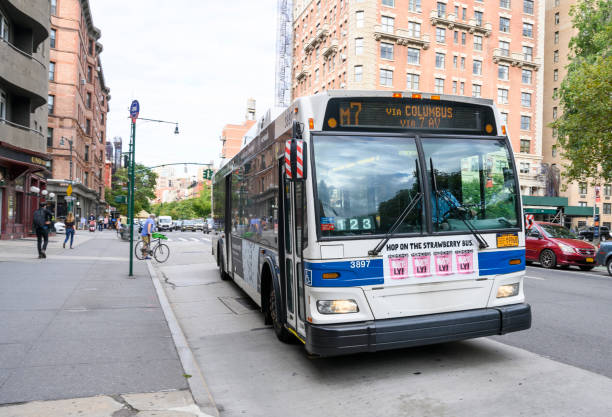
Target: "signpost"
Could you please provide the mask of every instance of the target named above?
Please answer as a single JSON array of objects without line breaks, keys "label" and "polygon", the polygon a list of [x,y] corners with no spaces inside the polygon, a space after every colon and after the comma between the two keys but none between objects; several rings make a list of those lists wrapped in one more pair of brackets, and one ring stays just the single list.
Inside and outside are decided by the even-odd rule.
[{"label": "signpost", "polygon": [[72,185],[71,184],[67,186],[66,194],[67,196],[71,196],[71,195],[73,191]]},{"label": "signpost", "polygon": [[135,182],[135,144],[136,122],[139,116],[140,106],[138,100],[133,100],[130,106],[131,129],[130,146],[130,162],[128,170],[129,172],[128,214],[128,220],[130,235],[129,275],[131,278],[133,275],[133,260],[134,252],[133,254],[134,240],[134,204]]}]

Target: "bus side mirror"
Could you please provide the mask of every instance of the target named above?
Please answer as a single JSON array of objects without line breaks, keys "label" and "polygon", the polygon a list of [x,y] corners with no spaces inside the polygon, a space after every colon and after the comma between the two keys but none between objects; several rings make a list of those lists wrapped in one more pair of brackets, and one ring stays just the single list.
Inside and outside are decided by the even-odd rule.
[{"label": "bus side mirror", "polygon": [[288,181],[299,181],[307,179],[307,145],[305,141],[300,139],[291,139],[286,141],[285,148],[285,176]]}]

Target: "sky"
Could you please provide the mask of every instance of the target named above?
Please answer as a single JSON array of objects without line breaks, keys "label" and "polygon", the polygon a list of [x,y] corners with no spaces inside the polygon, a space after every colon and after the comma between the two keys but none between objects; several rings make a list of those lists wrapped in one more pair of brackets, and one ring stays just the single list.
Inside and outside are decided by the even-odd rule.
[{"label": "sky", "polygon": [[[257,103],[257,117],[274,105],[276,25],[276,0],[234,0],[230,1],[196,0],[90,0],[94,25],[101,30],[103,50],[101,58],[105,81],[111,91],[110,110],[107,120],[107,140],[120,135],[126,152],[130,134],[129,105],[134,98],[140,102],[140,117],[178,122],[180,134],[174,136],[174,125],[139,121],[136,130],[136,161],[147,166],[178,162],[218,163],[221,148],[220,135],[225,123],[241,123],[245,118],[247,98],[253,97]],[[194,174],[197,168],[190,168],[190,174]]]}]

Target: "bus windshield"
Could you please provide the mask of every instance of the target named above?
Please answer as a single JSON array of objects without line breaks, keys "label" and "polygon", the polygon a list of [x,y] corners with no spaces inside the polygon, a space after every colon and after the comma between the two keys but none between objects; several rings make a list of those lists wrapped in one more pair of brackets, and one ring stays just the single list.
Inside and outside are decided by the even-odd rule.
[{"label": "bus windshield", "polygon": [[[319,225],[322,236],[327,237],[383,234],[387,232],[410,201],[420,190],[418,181],[417,166],[418,155],[415,140],[410,138],[389,137],[343,136],[315,136],[313,139],[319,214]],[[420,202],[398,228],[396,233],[420,233],[422,226],[422,206]]]},{"label": "bus windshield", "polygon": [[[433,232],[456,231],[468,231],[465,219],[477,230],[518,228],[515,179],[509,152],[503,139],[453,139],[421,138],[428,176],[419,180],[418,153],[415,139],[403,137],[345,136],[314,135],[313,142],[318,214],[318,225],[322,237],[333,237],[386,234],[412,198],[422,191],[422,184],[429,188]],[[398,228],[395,233],[423,233],[425,224],[424,205],[422,199]],[[432,185],[431,165],[435,174],[437,195]]]}]

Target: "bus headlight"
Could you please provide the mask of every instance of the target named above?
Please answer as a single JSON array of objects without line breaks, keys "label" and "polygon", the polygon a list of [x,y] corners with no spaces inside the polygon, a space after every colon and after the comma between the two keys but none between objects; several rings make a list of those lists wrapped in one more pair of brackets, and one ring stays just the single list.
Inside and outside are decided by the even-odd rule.
[{"label": "bus headlight", "polygon": [[497,294],[497,298],[503,298],[515,296],[518,294],[519,290],[519,283],[515,283],[513,284],[503,285],[498,288]]},{"label": "bus headlight", "polygon": [[317,308],[320,314],[338,314],[355,313],[359,312],[358,306],[355,300],[349,299],[351,300],[321,300],[317,301]]}]

